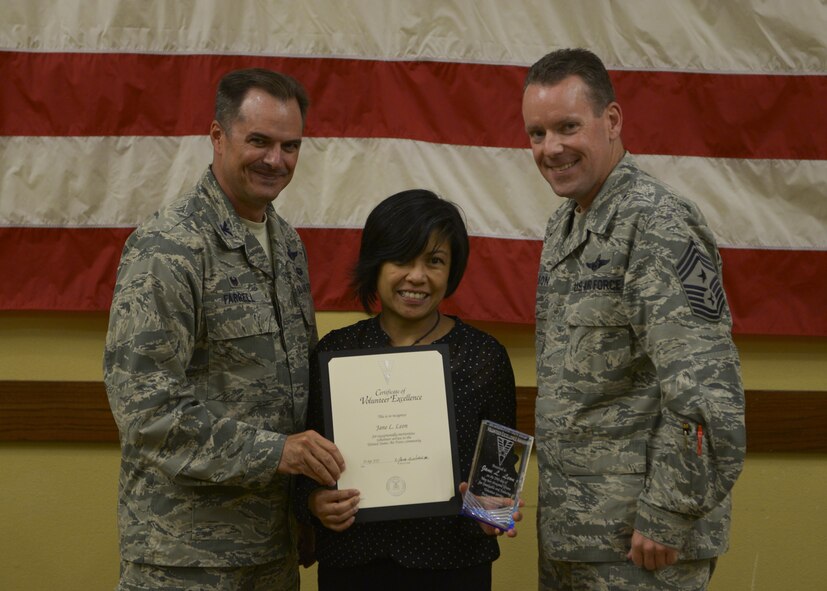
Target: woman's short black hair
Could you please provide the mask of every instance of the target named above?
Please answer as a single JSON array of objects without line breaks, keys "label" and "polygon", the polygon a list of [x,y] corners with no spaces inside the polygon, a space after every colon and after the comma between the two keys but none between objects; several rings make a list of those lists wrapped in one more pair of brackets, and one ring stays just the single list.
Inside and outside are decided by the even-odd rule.
[{"label": "woman's short black hair", "polygon": [[371,313],[377,297],[377,284],[381,265],[386,262],[404,262],[411,261],[422,253],[435,232],[438,242],[449,242],[451,249],[451,259],[446,294],[448,298],[457,288],[466,268],[469,252],[469,243],[466,227],[459,209],[454,203],[441,198],[431,191],[420,189],[413,189],[397,193],[380,202],[369,214],[362,233],[359,258],[353,270],[351,285],[366,312]]}]

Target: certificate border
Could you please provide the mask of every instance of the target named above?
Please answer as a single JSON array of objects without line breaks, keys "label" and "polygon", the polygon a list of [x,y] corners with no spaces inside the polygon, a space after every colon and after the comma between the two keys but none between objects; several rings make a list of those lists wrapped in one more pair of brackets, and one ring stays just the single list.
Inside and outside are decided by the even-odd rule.
[{"label": "certificate border", "polygon": [[321,382],[321,393],[325,430],[325,437],[336,443],[332,415],[331,390],[328,364],[332,359],[342,357],[397,354],[414,352],[437,351],[442,359],[449,434],[451,449],[452,471],[454,496],[446,501],[365,508],[358,511],[355,519],[356,523],[439,516],[455,516],[460,514],[462,502],[458,489],[460,476],[454,402],[450,369],[450,351],[448,344],[432,344],[420,346],[389,347],[353,350],[329,351],[318,353]]}]

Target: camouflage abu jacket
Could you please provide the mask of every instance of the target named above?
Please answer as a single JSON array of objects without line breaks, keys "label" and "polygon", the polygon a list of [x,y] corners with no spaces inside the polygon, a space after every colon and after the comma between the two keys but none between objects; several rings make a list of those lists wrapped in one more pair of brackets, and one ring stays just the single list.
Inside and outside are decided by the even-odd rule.
[{"label": "camouflage abu jacket", "polygon": [[267,213],[273,258],[272,267],[263,248],[247,230],[208,169],[195,188],[142,224],[129,238],[122,253],[112,305],[104,359],[104,376],[110,404],[119,430],[122,453],[119,502],[120,550],[123,560],[173,566],[235,566],[264,563],[294,554],[288,518],[290,478],[276,474],[286,435],[303,430],[308,396],[308,349],[316,344],[316,332],[305,252],[297,233],[269,207]]},{"label": "camouflage abu jacket", "polygon": [[698,209],[637,167],[628,154],[611,173],[581,223],[573,223],[575,202],[563,203],[549,219],[539,271],[536,340],[538,383],[536,429],[540,482],[538,525],[541,552],[546,559],[572,561],[625,561],[633,528],[653,540],[679,549],[681,559],[713,557],[726,551],[730,518],[730,492],[742,468],[745,449],[744,404],[738,357],[731,338],[731,320],[721,283],[721,262],[712,234]]}]

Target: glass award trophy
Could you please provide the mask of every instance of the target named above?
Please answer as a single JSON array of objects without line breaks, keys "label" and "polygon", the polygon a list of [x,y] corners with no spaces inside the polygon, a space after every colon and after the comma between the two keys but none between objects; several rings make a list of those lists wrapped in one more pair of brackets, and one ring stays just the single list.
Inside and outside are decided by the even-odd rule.
[{"label": "glass award trophy", "polygon": [[468,488],[464,495],[461,513],[502,530],[508,530],[514,527],[513,513],[517,510],[534,437],[485,419],[481,425],[468,482]]}]

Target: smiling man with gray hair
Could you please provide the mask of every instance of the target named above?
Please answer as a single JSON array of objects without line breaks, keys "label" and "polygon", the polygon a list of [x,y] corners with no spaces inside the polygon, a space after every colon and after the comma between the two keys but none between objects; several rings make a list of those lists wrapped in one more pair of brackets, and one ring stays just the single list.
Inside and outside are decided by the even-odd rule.
[{"label": "smiling man with gray hair", "polygon": [[119,589],[200,589],[298,590],[296,528],[290,509],[291,475],[303,474],[326,486],[334,484],[345,464],[336,446],[315,432],[304,430],[308,396],[309,352],[317,338],[305,251],[296,231],[274,212],[272,203],[292,178],[298,158],[308,101],[302,86],[288,75],[257,68],[227,73],[218,86],[215,119],[209,128],[214,160],[193,189],[146,221],[129,237],[122,254],[111,310],[104,361],[104,376],[111,407],[119,429],[122,454],[119,494],[121,573]]}]

